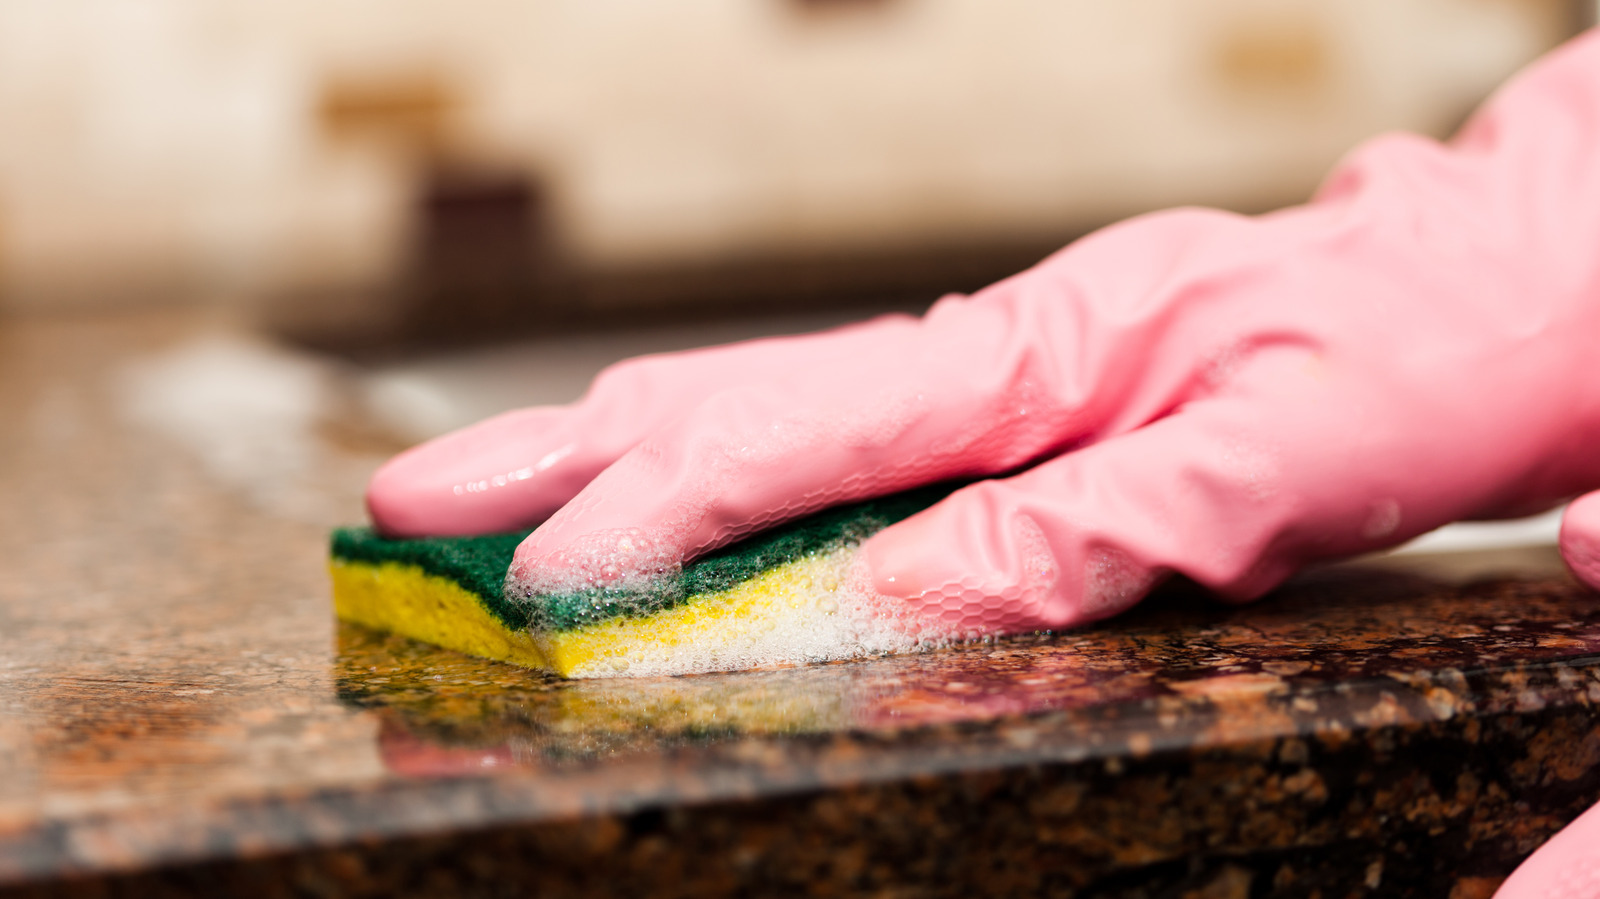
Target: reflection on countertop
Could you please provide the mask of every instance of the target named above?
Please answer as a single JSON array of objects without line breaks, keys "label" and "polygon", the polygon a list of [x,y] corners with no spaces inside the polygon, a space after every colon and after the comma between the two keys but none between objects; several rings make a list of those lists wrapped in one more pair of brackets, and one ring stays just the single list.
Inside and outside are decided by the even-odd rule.
[{"label": "reflection on countertop", "polygon": [[190,314],[0,322],[0,618],[0,895],[506,895],[699,894],[1255,896],[1364,894],[1486,896],[1516,861],[1600,794],[1600,603],[1566,577],[1549,548],[1509,552],[1486,574],[1484,556],[1344,565],[1309,573],[1258,605],[1230,609],[1178,584],[1113,623],[914,656],[700,677],[570,682],[333,622],[324,568],[326,528],[358,518],[363,478],[397,443],[360,421],[347,372]]},{"label": "reflection on countertop", "polygon": [[[1098,759],[1372,725],[1447,720],[1456,713],[1491,714],[1541,706],[1571,683],[1571,670],[1546,671],[1545,659],[1600,654],[1600,610],[1585,593],[1557,579],[1483,581],[1458,589],[1389,572],[1344,569],[1303,578],[1270,603],[1229,612],[1191,589],[1167,589],[1118,622],[1065,634],[1020,636],[943,652],[770,670],[680,677],[572,681],[437,650],[425,644],[341,623],[335,684],[340,700],[381,713],[384,761],[389,770],[437,774],[509,767],[554,771],[760,737],[913,732],[1031,717],[1072,724],[1070,738],[1052,753],[1060,759]],[[1228,708],[1248,709],[1246,716],[1218,714]]]}]

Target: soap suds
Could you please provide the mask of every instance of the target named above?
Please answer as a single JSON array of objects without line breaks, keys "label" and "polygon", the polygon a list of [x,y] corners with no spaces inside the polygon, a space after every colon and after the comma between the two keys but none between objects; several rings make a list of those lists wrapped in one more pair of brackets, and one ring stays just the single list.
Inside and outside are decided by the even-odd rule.
[{"label": "soap suds", "polygon": [[[946,627],[917,615],[906,603],[875,594],[856,544],[811,554],[768,571],[725,591],[692,597],[654,612],[615,617],[569,632],[535,629],[535,639],[551,657],[566,652],[573,661],[571,677],[659,676],[780,666],[919,651],[952,643]],[[669,579],[660,579],[657,584],[665,588]]]}]

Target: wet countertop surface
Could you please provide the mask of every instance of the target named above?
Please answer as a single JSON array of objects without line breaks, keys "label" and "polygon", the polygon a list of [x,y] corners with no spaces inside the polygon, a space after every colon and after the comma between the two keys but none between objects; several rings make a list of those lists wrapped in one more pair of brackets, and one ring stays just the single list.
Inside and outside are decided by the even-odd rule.
[{"label": "wet countertop surface", "polygon": [[1308,573],[1258,605],[1229,609],[1182,585],[1166,589],[1129,616],[1085,631],[1031,636],[910,657],[689,678],[570,682],[334,622],[324,566],[328,527],[360,519],[364,477],[398,443],[362,421],[349,372],[285,352],[215,321],[172,315],[0,323],[0,895],[128,895],[746,895],[1487,896],[1518,859],[1600,795],[1600,602],[1565,576],[1551,550],[1345,565]]}]

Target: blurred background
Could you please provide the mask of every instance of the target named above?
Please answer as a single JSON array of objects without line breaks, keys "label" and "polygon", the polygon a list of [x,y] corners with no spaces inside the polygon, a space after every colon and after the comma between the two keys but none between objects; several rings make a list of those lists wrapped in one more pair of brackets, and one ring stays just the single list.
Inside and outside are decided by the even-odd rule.
[{"label": "blurred background", "polygon": [[[887,308],[920,308],[944,292],[972,290],[1024,267],[1090,229],[1139,212],[1185,203],[1256,212],[1304,200],[1339,156],[1373,133],[1404,128],[1444,137],[1505,77],[1595,19],[1596,0],[754,0],[278,0],[0,0],[0,320],[161,315],[218,323],[262,353],[342,365],[354,404],[409,442],[516,404],[572,400],[601,365],[629,354],[813,327]],[[203,368],[176,381],[226,377]],[[265,381],[212,391],[245,395]],[[214,345],[206,358],[238,361]]]},{"label": "blurred background", "polygon": [[[128,521],[202,519],[193,503],[236,503],[317,529],[361,518],[360,490],[372,468],[399,448],[513,406],[574,400],[601,366],[628,355],[813,328],[980,287],[1117,218],[1182,203],[1257,212],[1306,199],[1335,160],[1367,136],[1394,128],[1446,136],[1503,78],[1595,20],[1596,0],[455,0],[0,0],[0,492],[33,523],[60,519],[60,545],[92,558],[110,498],[131,481]],[[1514,542],[1553,540],[1554,518],[1510,538]]]},{"label": "blurred background", "polygon": [[1148,209],[1194,202],[1254,212],[1304,199],[1336,158],[1369,134],[1398,127],[1444,136],[1503,78],[1592,19],[1594,0],[997,0],[461,0],[457,1],[0,0],[0,310],[12,315],[182,305],[222,308],[296,342],[348,352],[675,320],[926,300],[1002,277],[1093,227]]}]

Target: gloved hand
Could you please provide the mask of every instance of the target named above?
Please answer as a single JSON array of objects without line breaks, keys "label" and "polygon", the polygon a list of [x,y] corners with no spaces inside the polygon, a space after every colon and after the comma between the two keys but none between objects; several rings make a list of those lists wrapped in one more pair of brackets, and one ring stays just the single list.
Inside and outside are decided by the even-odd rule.
[{"label": "gloved hand", "polygon": [[[868,541],[863,548],[877,591],[980,631],[1061,628],[1108,616],[1133,604],[1162,573],[1178,571],[1230,598],[1258,597],[1308,561],[1384,548],[1456,519],[1524,515],[1600,486],[1600,118],[1600,35],[1589,34],[1512,83],[1448,147],[1403,134],[1373,140],[1339,168],[1313,203],[1255,219],[1188,209],[1139,218],[1082,240],[1026,272],[966,298],[945,298],[923,318],[891,317],[831,332],[630,360],[608,369],[576,405],[515,411],[403,453],[375,475],[368,497],[375,524],[390,535],[470,533],[542,524],[518,551],[513,570],[523,577],[642,572],[690,558],[759,528],[833,504],[951,478],[987,478]],[[1569,512],[1564,546],[1579,575],[1600,584],[1600,498]]]},{"label": "gloved hand", "polygon": [[[376,526],[393,535],[468,533],[542,524],[517,551],[512,578],[535,585],[612,580],[656,573],[752,531],[826,506],[951,478],[985,478],[863,544],[870,586],[957,633],[1066,628],[1125,610],[1166,573],[1179,572],[1234,600],[1256,598],[1307,562],[1388,547],[1455,519],[1526,515],[1600,487],[1600,94],[1600,34],[1589,33],[1510,83],[1448,146],[1405,135],[1381,137],[1353,153],[1310,204],[1254,219],[1188,209],[1139,218],[1081,240],[1030,270],[967,298],[947,297],[922,318],[890,317],[833,332],[631,360],[607,370],[578,404],[513,412],[411,450],[374,477],[368,499]],[[1600,495],[1588,494],[1568,510],[1561,546],[1578,577],[1600,588]]]}]

